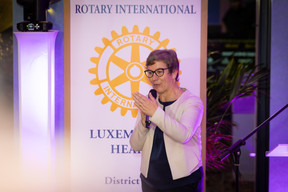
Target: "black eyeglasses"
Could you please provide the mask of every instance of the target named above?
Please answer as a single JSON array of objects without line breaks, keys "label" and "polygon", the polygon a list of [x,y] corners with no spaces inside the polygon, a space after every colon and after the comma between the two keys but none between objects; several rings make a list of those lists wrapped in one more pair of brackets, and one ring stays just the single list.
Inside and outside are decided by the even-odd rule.
[{"label": "black eyeglasses", "polygon": [[170,68],[159,68],[154,71],[150,70],[146,70],[144,71],[145,75],[149,78],[152,78],[154,74],[154,73],[159,77],[163,76],[164,74],[164,70],[168,69]]}]

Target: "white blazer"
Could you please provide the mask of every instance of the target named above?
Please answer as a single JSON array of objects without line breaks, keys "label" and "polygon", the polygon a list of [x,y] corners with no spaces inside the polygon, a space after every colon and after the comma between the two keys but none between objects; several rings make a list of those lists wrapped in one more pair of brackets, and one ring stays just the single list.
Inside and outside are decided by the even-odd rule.
[{"label": "white blazer", "polygon": [[164,112],[163,110],[163,106],[159,103],[157,95],[158,108],[150,119],[152,123],[149,130],[142,125],[140,111],[138,115],[136,124],[130,139],[130,146],[136,151],[142,151],[141,165],[140,172],[147,178],[150,159],[150,156],[152,149],[154,134],[157,125],[163,132],[165,148],[173,179],[177,179],[188,176],[202,166],[201,151],[201,124],[203,113],[203,104],[200,98],[192,94],[188,90],[184,89],[184,93],[172,104],[166,107]]}]

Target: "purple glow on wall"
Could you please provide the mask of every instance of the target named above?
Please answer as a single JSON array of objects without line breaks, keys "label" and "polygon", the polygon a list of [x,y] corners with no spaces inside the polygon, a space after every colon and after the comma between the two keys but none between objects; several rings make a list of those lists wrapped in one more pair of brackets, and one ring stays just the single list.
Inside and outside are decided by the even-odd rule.
[{"label": "purple glow on wall", "polygon": [[238,98],[233,104],[232,111],[233,109],[233,113],[242,114],[253,114],[255,111],[255,96],[253,95],[254,96],[244,97]]},{"label": "purple glow on wall", "polygon": [[50,32],[14,32],[18,42],[18,60],[19,100],[19,131],[22,166],[24,172],[30,172],[32,167],[38,171],[46,173],[53,166],[55,137],[55,71],[54,67],[55,59],[55,41],[58,31],[52,31]]},{"label": "purple glow on wall", "polygon": [[[288,91],[287,87],[288,81],[288,74],[287,76],[288,68],[287,62],[288,60],[287,49],[288,29],[286,25],[287,21],[288,14],[287,9],[288,5],[288,1],[271,1],[271,8],[272,12],[271,17],[271,69],[270,100],[270,115],[272,115],[288,103]],[[282,192],[288,190],[288,157],[283,156],[281,157],[269,157],[269,191],[274,192]],[[288,144],[288,120],[288,108],[281,113],[277,117],[271,121],[270,126],[270,151],[280,144]]]},{"label": "purple glow on wall", "polygon": [[278,146],[276,147],[268,153],[267,152],[266,156],[271,157],[288,157],[288,144],[278,144]]}]

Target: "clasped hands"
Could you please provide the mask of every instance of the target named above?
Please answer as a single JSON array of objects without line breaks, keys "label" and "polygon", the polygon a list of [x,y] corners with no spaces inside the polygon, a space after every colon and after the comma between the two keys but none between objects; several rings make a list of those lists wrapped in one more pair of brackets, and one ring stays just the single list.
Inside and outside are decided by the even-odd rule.
[{"label": "clasped hands", "polygon": [[135,102],[136,107],[141,111],[142,120],[144,119],[145,121],[145,115],[152,117],[158,106],[158,104],[156,100],[152,95],[153,94],[149,93],[148,98],[140,93],[138,92],[136,92],[132,94],[133,98]]}]

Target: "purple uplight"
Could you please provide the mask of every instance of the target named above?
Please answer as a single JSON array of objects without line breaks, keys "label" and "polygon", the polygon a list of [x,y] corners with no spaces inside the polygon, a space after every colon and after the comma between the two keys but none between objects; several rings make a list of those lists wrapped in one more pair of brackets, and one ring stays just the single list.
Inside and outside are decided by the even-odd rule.
[{"label": "purple uplight", "polygon": [[55,59],[55,53],[54,49],[55,45],[55,41],[58,31],[52,31],[50,32],[14,32],[18,42],[18,58],[19,100],[19,134],[22,163],[24,172],[31,172],[32,168],[37,171],[46,173],[53,163],[54,156],[55,108],[55,71],[54,67]]}]

